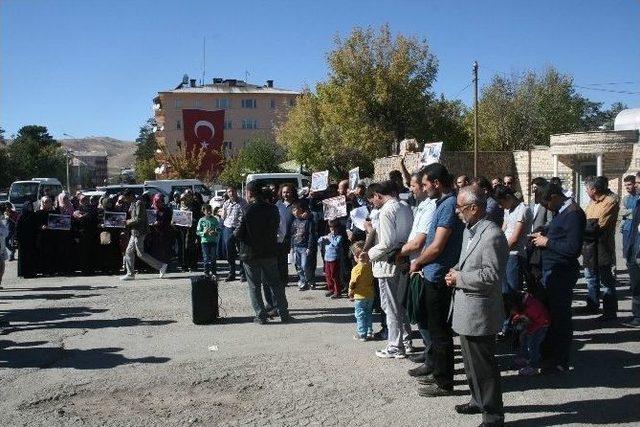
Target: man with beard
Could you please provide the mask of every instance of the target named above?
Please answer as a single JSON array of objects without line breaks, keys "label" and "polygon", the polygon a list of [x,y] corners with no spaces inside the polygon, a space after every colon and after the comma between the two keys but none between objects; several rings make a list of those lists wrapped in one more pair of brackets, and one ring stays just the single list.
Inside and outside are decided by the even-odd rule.
[{"label": "man with beard", "polygon": [[495,358],[496,344],[495,335],[501,328],[503,317],[503,306],[501,286],[504,277],[509,250],[508,243],[501,229],[493,222],[485,219],[486,197],[482,189],[476,186],[469,186],[461,188],[457,198],[456,212],[465,225],[462,249],[458,263],[448,273],[445,278],[446,286],[455,289],[453,313],[453,330],[459,334],[465,370],[472,398],[469,403],[455,406],[456,412],[463,414],[483,414],[482,426],[500,426],[504,424],[504,415],[500,379],[500,375]]}]

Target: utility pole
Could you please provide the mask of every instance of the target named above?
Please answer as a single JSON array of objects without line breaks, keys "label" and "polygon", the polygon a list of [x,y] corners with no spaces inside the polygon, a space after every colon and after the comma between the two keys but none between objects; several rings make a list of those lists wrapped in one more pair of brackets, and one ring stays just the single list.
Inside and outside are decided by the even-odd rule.
[{"label": "utility pole", "polygon": [[[65,147],[66,167],[66,180],[67,192],[70,196],[71,198],[70,183],[70,179],[69,164],[71,156],[71,150]],[[65,136],[76,139],[73,136],[63,132],[63,136]]]},{"label": "utility pole", "polygon": [[478,62],[474,60],[473,67],[473,72],[474,94],[474,164],[473,162],[474,176],[477,177],[478,175]]}]

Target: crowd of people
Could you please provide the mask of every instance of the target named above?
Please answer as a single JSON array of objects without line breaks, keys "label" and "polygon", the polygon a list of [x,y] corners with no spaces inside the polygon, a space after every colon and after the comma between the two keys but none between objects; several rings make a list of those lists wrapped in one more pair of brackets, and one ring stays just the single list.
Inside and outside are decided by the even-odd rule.
[{"label": "crowd of people", "polygon": [[[625,257],[630,272],[633,303],[632,318],[623,324],[630,327],[640,327],[640,295],[638,249],[640,174],[624,178],[627,195],[621,200],[609,190],[607,177],[587,177],[583,183],[590,201],[584,211],[557,178],[534,178],[531,184],[532,203],[525,204],[514,175],[491,179],[451,176],[444,166],[436,162],[410,175],[407,170],[391,172],[388,181],[350,188],[347,179],[323,191],[297,196],[296,189],[288,184],[277,190],[250,185],[246,188],[247,208],[233,236],[240,245],[257,324],[263,324],[279,314],[284,322],[291,322],[284,288],[287,283],[286,266],[288,254],[293,253],[300,292],[318,288],[315,260],[322,258],[327,297],[337,299],[345,296],[354,302],[357,341],[384,339],[387,345],[374,354],[383,359],[409,358],[420,365],[407,373],[418,380],[420,396],[431,397],[452,395],[454,371],[453,333],[459,334],[465,368],[472,396],[470,402],[454,408],[461,414],[483,414],[483,425],[501,425],[504,421],[499,371],[495,359],[498,341],[513,340],[519,347],[512,364],[521,376],[567,373],[571,366],[573,293],[580,271],[579,257],[583,258],[588,289],[585,305],[578,308],[586,314],[603,313],[597,320],[608,323],[617,319],[615,235],[620,203]],[[338,195],[345,196],[348,212],[366,206],[369,215],[362,225],[349,216],[324,219],[321,201]],[[415,353],[412,341],[412,325],[416,325],[425,349]],[[373,322],[376,307],[380,313],[381,330],[374,333]]]},{"label": "crowd of people", "polygon": [[[578,309],[587,314],[603,313],[598,319],[606,323],[618,319],[615,236],[620,217],[624,257],[629,270],[632,293],[632,317],[625,325],[640,328],[640,238],[640,175],[624,177],[625,196],[621,199],[609,190],[607,177],[586,177],[583,185],[590,200],[584,212],[558,178],[534,178],[530,184],[532,202],[526,205],[514,175],[497,178],[454,176],[440,163],[429,164],[410,174],[402,162],[402,170],[390,172],[388,181],[350,186],[348,179],[319,192],[299,191],[291,184],[263,187],[254,182],[246,185],[244,198],[231,186],[221,207],[214,208],[190,191],[175,194],[167,206],[161,195],[135,197],[129,192],[101,199],[63,193],[54,200],[46,196],[39,201],[36,212],[28,202],[19,215],[8,205],[0,230],[3,257],[13,259],[17,241],[19,276],[115,273],[125,269],[123,280],[133,280],[137,270],[151,268],[163,276],[172,262],[184,271],[195,271],[201,258],[205,275],[217,276],[217,259],[227,260],[227,281],[246,280],[256,323],[265,325],[278,315],[283,323],[295,320],[289,313],[285,288],[289,281],[288,264],[291,259],[297,272],[297,289],[302,292],[320,288],[316,275],[319,258],[326,283],[325,296],[334,299],[347,298],[354,302],[357,341],[384,340],[387,345],[374,354],[383,359],[409,358],[420,365],[407,372],[418,381],[420,396],[431,397],[452,395],[454,380],[454,332],[459,335],[471,396],[470,403],[456,406],[457,413],[482,414],[485,425],[501,425],[504,421],[499,371],[495,359],[497,341],[515,340],[519,348],[513,365],[522,376],[568,372],[571,364],[573,291],[579,276],[581,255],[588,289],[585,305]],[[348,215],[336,218],[325,218],[323,200],[344,195]],[[50,214],[71,216],[70,230],[49,229]],[[105,213],[126,212],[123,228],[105,227]],[[172,216],[176,210],[191,212],[191,225],[174,224]],[[415,352],[412,342],[412,324],[421,337],[424,350]],[[348,212],[365,208],[368,217],[360,223]],[[380,331],[374,333],[374,313],[379,313]]]}]

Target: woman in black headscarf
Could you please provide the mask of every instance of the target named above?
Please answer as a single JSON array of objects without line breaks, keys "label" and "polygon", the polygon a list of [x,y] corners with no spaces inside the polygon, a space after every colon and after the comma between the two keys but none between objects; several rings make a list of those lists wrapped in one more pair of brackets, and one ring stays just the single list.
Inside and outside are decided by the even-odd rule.
[{"label": "woman in black headscarf", "polygon": [[57,214],[57,211],[54,210],[53,201],[48,195],[41,198],[40,209],[34,213],[37,230],[36,240],[37,262],[38,267],[37,272],[50,276],[54,275],[58,270],[57,259],[57,230],[50,230],[48,227],[50,214]]},{"label": "woman in black headscarf", "polygon": [[28,201],[23,205],[17,224],[16,235],[18,246],[18,277],[29,278],[34,277],[36,273],[36,264],[37,256],[36,245],[37,229],[36,218],[33,211],[33,204]]}]

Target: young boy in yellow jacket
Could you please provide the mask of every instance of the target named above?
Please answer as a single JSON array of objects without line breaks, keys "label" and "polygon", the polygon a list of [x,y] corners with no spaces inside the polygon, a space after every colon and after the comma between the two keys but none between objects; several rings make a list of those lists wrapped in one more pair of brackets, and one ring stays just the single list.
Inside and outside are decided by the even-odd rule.
[{"label": "young boy in yellow jacket", "polygon": [[375,291],[374,292],[373,274],[371,264],[368,258],[362,256],[364,251],[364,241],[358,241],[352,244],[351,249],[356,265],[352,268],[349,285],[348,294],[349,298],[354,301],[355,313],[357,328],[357,333],[354,337],[355,340],[366,341],[371,338],[373,334],[372,325],[372,313]]}]

